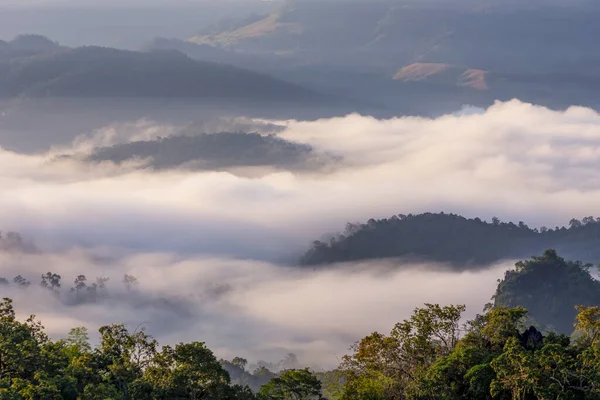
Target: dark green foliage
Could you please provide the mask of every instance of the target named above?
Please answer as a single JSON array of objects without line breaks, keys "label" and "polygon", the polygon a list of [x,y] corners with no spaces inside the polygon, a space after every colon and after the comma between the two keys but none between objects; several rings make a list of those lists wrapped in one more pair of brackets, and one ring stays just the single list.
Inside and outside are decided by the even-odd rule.
[{"label": "dark green foliage", "polygon": [[[580,293],[590,289],[594,293],[596,283],[589,275],[589,266],[563,260],[552,250],[548,250],[542,256],[517,263],[517,270],[507,272],[507,280],[500,283],[495,306],[465,324],[457,336],[456,324],[464,310],[461,306],[442,307],[429,304],[415,311],[411,318],[396,325],[389,335],[373,333],[355,345],[353,353],[345,357],[341,369],[347,380],[338,398],[350,400],[439,399],[455,400],[462,399],[517,399],[528,400],[551,399],[599,399],[600,392],[600,308],[596,306],[575,306],[582,298]],[[531,319],[525,309],[518,305],[534,304],[540,316],[563,318],[561,313],[568,309],[571,316],[569,334],[573,328],[577,330],[579,339],[572,343],[568,336],[550,333],[545,336],[533,326],[526,329],[524,324]],[[497,300],[506,294],[507,285],[511,287],[512,293],[519,300],[507,307]],[[542,307],[544,302],[548,303],[547,314]],[[564,303],[559,308],[555,296]],[[560,287],[561,291],[556,292],[552,285]]]},{"label": "dark green foliage", "polygon": [[331,399],[331,400],[340,398],[344,390],[344,386],[345,386],[347,382],[346,377],[344,372],[338,368],[333,370],[328,371],[316,372],[315,374],[322,384],[323,397],[326,399]]},{"label": "dark green foliage", "polygon": [[268,383],[261,387],[259,394],[259,399],[272,400],[319,400],[321,397],[322,384],[314,374],[307,369],[299,370],[287,370],[281,373],[280,376],[274,378]]},{"label": "dark green foliage", "polygon": [[478,218],[468,219],[459,215],[426,213],[418,215],[397,215],[387,219],[376,220],[372,219],[365,224],[348,224],[343,234],[333,238],[329,242],[315,241],[312,248],[305,254],[301,261],[304,265],[314,265],[379,258],[408,257],[450,263],[456,269],[480,268],[484,265],[504,259],[528,257],[532,254],[538,254],[549,248],[554,248],[569,257],[594,262],[600,262],[600,222],[592,217],[587,217],[582,221],[572,220],[569,228],[558,228],[551,230],[544,228],[539,230],[530,228],[524,223],[504,223],[495,218],[489,223]]},{"label": "dark green foliage", "polygon": [[518,262],[514,270],[507,271],[504,278],[499,284],[493,299],[495,307],[512,307],[521,306],[528,309],[532,320],[541,330],[555,330],[569,335],[573,330],[576,314],[575,305],[584,305],[588,306],[600,304],[600,282],[596,281],[590,274],[591,265],[578,262],[565,261],[553,250],[548,250],[540,257],[534,257],[530,260]]},{"label": "dark green foliage", "polygon": [[[545,338],[533,327],[521,333],[520,326],[526,314],[523,309],[492,309],[467,325],[463,336],[449,349],[437,337],[437,329],[418,329],[415,336],[400,336],[395,328],[388,336],[375,333],[365,338],[357,344],[352,355],[346,356],[341,368],[348,380],[338,398],[352,400],[440,399],[452,400],[465,399],[521,399],[525,400],[554,399],[597,399],[599,395],[600,371],[597,357],[600,346],[598,339],[586,341],[586,345],[572,344],[567,336],[550,335]],[[422,327],[434,327],[438,318],[452,325],[453,317],[446,319],[428,305],[426,309],[416,309],[413,318],[398,325],[413,324],[419,314],[429,316],[421,320]],[[598,318],[581,318],[580,329],[588,331],[599,328]],[[531,341],[523,339],[533,336],[539,339],[533,346]],[[581,308],[580,314],[590,314],[590,308]],[[594,308],[591,313],[597,317],[600,313]]]},{"label": "dark green foliage", "polygon": [[[52,341],[46,336],[40,323],[33,317],[24,322],[17,320],[11,299],[4,299],[0,304],[0,399],[23,400],[77,400],[81,399],[146,400],[200,399],[211,400],[255,400],[257,391],[264,385],[260,398],[266,400],[283,400],[320,399],[321,383],[313,373],[307,370],[289,370],[279,374],[274,374],[263,367],[251,374],[244,372],[248,361],[236,357],[231,361],[218,361],[212,352],[201,342],[181,343],[173,347],[167,346],[160,348],[159,344],[142,330],[131,332],[123,325],[117,324],[100,327],[100,342],[96,348],[90,347],[87,329],[82,327],[73,329],[66,340]],[[228,372],[230,368],[238,368],[255,387],[255,392],[246,384],[233,383]]]},{"label": "dark green foliage", "polygon": [[200,343],[179,344],[173,348],[166,346],[159,352],[158,343],[141,330],[131,333],[122,324],[100,327],[100,344],[92,350],[87,340],[87,331],[81,327],[73,330],[66,341],[51,342],[44,333],[43,328],[32,316],[25,322],[17,321],[10,298],[0,303],[0,399],[31,400],[53,399],[57,400],[98,399],[140,400],[161,399],[228,399],[251,400],[256,397],[249,389],[241,386],[229,386],[230,378],[210,350]]},{"label": "dark green foliage", "polygon": [[309,145],[300,144],[287,141],[271,135],[265,136],[254,133],[230,133],[225,132],[216,134],[203,134],[192,136],[172,136],[151,141],[139,141],[96,149],[86,160],[94,162],[107,161],[122,163],[129,160],[150,159],[149,166],[158,169],[170,168],[183,166],[191,169],[206,170],[240,166],[268,166],[299,169],[314,168],[324,165],[328,157],[323,160],[319,160]]}]

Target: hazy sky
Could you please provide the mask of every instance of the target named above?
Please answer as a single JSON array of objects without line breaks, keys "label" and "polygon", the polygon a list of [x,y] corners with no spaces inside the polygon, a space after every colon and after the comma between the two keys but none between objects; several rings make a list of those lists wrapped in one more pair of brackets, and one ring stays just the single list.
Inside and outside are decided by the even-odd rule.
[{"label": "hazy sky", "polygon": [[0,40],[9,40],[19,34],[29,33],[42,34],[64,45],[71,46],[98,45],[137,50],[157,36],[183,39],[188,38],[207,25],[213,24],[223,18],[248,16],[255,12],[264,12],[270,9],[273,4],[257,0],[168,0],[127,0],[123,1],[113,0],[100,1],[94,0],[0,0]]},{"label": "hazy sky", "polygon": [[166,8],[171,7],[213,5],[223,4],[224,5],[233,3],[246,4],[274,3],[284,1],[282,0],[127,0],[123,1],[113,0],[28,0],[0,0],[0,6],[38,7],[51,6],[64,6],[77,8],[80,7],[93,7],[97,8],[114,7],[151,7],[158,6]]}]

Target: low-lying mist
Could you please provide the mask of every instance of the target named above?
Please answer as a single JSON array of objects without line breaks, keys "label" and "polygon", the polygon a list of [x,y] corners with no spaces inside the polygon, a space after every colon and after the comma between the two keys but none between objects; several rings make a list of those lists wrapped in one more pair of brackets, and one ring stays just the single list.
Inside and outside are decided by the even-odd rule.
[{"label": "low-lying mist", "polygon": [[[353,342],[375,330],[387,331],[397,322],[408,316],[414,308],[428,302],[468,304],[470,317],[480,311],[494,291],[497,279],[509,265],[500,265],[480,272],[456,274],[440,270],[434,265],[405,265],[406,269],[399,271],[386,261],[349,265],[318,271],[295,269],[258,261],[203,257],[187,257],[165,253],[141,253],[119,254],[108,249],[86,250],[77,249],[62,253],[29,255],[3,254],[0,258],[4,275],[31,277],[31,287],[24,289],[14,285],[2,290],[2,295],[14,298],[17,308],[22,314],[36,313],[53,337],[64,337],[72,327],[85,326],[93,330],[104,324],[123,322],[132,330],[143,326],[163,343],[197,340],[203,341],[221,357],[230,358],[242,356],[254,361],[260,360],[277,361],[290,351],[297,354],[301,362],[318,367],[333,367]],[[105,291],[92,300],[69,289],[74,287],[74,277],[85,273],[90,284],[97,277],[109,278]],[[62,278],[60,296],[39,286],[41,271],[59,273]],[[128,289],[122,282],[124,274],[135,276],[139,283]]]},{"label": "low-lying mist", "polygon": [[[400,271],[382,270],[381,261],[317,271],[291,268],[312,240],[344,228],[345,223],[398,214],[443,211],[489,219],[496,215],[504,220],[526,221],[531,225],[565,225],[572,216],[594,215],[600,200],[598,167],[600,151],[600,114],[577,106],[560,112],[515,101],[497,104],[486,110],[467,110],[433,119],[406,117],[383,120],[357,115],[313,121],[254,121],[247,129],[271,134],[336,156],[338,161],[329,169],[297,172],[280,170],[258,175],[216,171],[160,170],[140,169],[134,160],[130,164],[90,163],[56,157],[138,139],[149,140],[179,132],[179,127],[144,121],[112,125],[42,154],[21,154],[0,149],[1,229],[17,231],[35,242],[40,254],[2,254],[0,276],[23,275],[34,282],[27,292],[0,286],[0,291],[16,299],[18,310],[37,313],[53,334],[61,335],[77,324],[95,328],[104,323],[124,322],[133,327],[147,322],[148,331],[164,341],[203,340],[221,356],[275,359],[292,350],[308,362],[331,366],[352,342],[375,329],[387,330],[422,302],[466,303],[472,315],[480,310],[493,293],[496,282],[510,263],[478,273],[452,274],[427,265],[407,265]],[[39,275],[49,271],[60,273],[67,287],[77,275],[110,277],[110,296],[99,303],[74,305],[65,300],[54,300],[37,287]],[[124,290],[119,282],[127,272],[141,281],[136,293]]]}]

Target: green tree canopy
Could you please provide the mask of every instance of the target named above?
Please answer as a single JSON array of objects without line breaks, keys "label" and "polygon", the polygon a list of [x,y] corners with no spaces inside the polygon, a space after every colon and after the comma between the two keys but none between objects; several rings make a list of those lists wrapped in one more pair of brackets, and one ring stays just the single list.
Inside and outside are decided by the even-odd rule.
[{"label": "green tree canopy", "polygon": [[314,374],[307,369],[299,369],[297,370],[286,370],[277,377],[274,378],[260,389],[259,395],[260,399],[269,400],[319,400],[321,397],[322,384]]}]

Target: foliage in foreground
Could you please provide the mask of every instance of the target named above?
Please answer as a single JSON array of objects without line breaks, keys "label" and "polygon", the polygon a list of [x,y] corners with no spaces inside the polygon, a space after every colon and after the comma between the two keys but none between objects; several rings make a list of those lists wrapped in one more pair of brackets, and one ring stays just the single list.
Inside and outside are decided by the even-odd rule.
[{"label": "foliage in foreground", "polygon": [[[356,343],[335,371],[314,373],[307,369],[290,369],[277,374],[263,366],[251,374],[245,371],[247,361],[241,358],[220,362],[203,343],[195,342],[162,347],[142,330],[131,333],[122,324],[101,327],[98,347],[91,348],[85,327],[73,329],[67,339],[55,341],[49,339],[40,323],[33,316],[23,322],[17,319],[10,298],[0,303],[0,400],[88,400],[230,399],[235,400],[316,400],[324,398],[343,400],[524,399],[600,399],[600,308],[596,305],[579,305],[575,312],[575,334],[571,337],[550,332],[545,337],[533,326],[525,330],[528,312],[520,306],[508,307],[496,304],[484,313],[462,325],[465,306],[429,304],[415,310],[410,318],[399,323],[387,335],[375,332]],[[544,267],[546,273],[565,271],[580,278],[583,264],[566,262],[553,251],[546,251],[543,256],[517,264],[517,269],[507,274],[509,283],[515,273],[528,277],[533,269]],[[495,299],[504,294],[502,282]],[[545,282],[540,284],[550,290]]]},{"label": "foliage in foreground", "polygon": [[[100,328],[100,343],[94,350],[89,344],[88,331],[84,328],[74,328],[65,340],[51,341],[40,323],[32,316],[24,322],[17,320],[11,299],[5,298],[0,304],[0,400],[8,400],[83,399],[87,400],[198,399],[215,400],[219,399],[250,400],[258,398],[262,400],[305,399],[318,399],[321,395],[321,383],[308,369],[298,370],[286,370],[278,376],[270,374],[271,379],[257,395],[247,386],[232,384],[229,373],[224,369],[222,364],[203,343],[195,342],[162,347],[142,330],[131,333],[122,325],[111,325]],[[236,358],[231,363],[244,365],[243,359]]]},{"label": "foliage in foreground", "polygon": [[353,354],[345,357],[342,366],[347,382],[339,398],[344,400],[441,399],[600,399],[600,308],[579,306],[576,327],[581,337],[572,343],[568,336],[551,334],[545,337],[534,327],[522,331],[522,323],[528,313],[522,308],[494,308],[460,328],[459,321],[465,307],[428,304],[424,308],[416,310],[411,318],[396,325],[389,335],[374,333],[356,343]]}]

